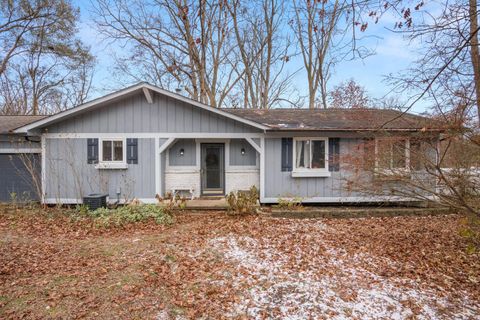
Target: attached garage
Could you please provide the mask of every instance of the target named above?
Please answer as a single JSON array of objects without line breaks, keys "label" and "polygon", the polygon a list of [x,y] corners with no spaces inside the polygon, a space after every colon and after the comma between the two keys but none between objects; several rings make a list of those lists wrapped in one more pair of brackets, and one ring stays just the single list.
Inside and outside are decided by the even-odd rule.
[{"label": "attached garage", "polygon": [[19,201],[23,201],[40,200],[39,197],[41,185],[40,180],[40,173],[41,167],[40,154],[29,153],[31,154],[0,154],[0,175],[1,179],[0,188],[0,202],[7,202],[16,199]]},{"label": "attached garage", "polygon": [[38,200],[41,193],[41,148],[39,138],[32,137],[26,138],[25,136],[11,133],[14,129],[44,118],[44,116],[0,116],[0,202],[8,202],[14,199],[18,201],[27,201]]}]

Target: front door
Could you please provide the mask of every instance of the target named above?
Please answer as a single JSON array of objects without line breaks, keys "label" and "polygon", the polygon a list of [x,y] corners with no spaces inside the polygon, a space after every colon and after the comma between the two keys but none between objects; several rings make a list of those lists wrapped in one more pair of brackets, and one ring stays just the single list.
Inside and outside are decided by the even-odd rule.
[{"label": "front door", "polygon": [[224,195],[224,182],[225,178],[224,167],[224,144],[216,143],[203,143],[201,146],[201,177],[202,195]]}]

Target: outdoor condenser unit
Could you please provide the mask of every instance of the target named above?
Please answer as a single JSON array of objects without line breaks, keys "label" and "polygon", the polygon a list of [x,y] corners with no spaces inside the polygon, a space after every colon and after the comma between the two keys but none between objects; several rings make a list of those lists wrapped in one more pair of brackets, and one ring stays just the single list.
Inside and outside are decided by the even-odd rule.
[{"label": "outdoor condenser unit", "polygon": [[83,197],[83,204],[87,206],[92,211],[102,207],[105,208],[107,205],[107,199],[108,195],[106,194],[90,194],[88,195]]}]

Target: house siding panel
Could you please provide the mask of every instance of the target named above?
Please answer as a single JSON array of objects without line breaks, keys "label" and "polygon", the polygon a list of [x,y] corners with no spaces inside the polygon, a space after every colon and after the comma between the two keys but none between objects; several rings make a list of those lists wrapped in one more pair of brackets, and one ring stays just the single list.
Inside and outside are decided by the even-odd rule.
[{"label": "house siding panel", "polygon": [[[194,139],[182,139],[177,141],[174,145],[170,147],[168,151],[169,159],[169,166],[196,166],[196,143]],[[183,149],[185,154],[180,155],[180,150]]]},{"label": "house siding panel", "polygon": [[154,93],[154,103],[149,105],[142,93],[132,97],[128,97],[97,109],[90,110],[73,118],[48,126],[47,131],[51,133],[142,133],[148,132],[157,133],[194,133],[198,132],[207,133],[259,133],[261,130],[231,119],[210,112],[177,100]]},{"label": "house siding panel", "polygon": [[[361,195],[348,192],[345,188],[345,182],[344,178],[347,173],[345,168],[341,168],[339,172],[331,172],[331,177],[323,177],[295,178],[291,177],[291,172],[281,172],[281,138],[269,138],[265,139],[265,157],[265,197],[285,198],[292,197],[308,198],[315,197],[352,197]],[[342,138],[340,141],[342,153],[348,153],[356,144],[361,142],[361,139],[349,138]]]},{"label": "house siding panel", "polygon": [[[230,166],[255,166],[257,163],[257,152],[246,140],[242,139],[230,139]],[[245,155],[240,154],[243,147],[245,150]]]},{"label": "house siding panel", "polygon": [[136,198],[155,198],[155,192],[155,151],[154,139],[138,139],[139,156],[138,164],[129,164],[127,170],[102,170],[96,169],[94,164],[87,164],[87,139],[46,139],[46,159],[45,166],[46,186],[45,190],[47,199],[75,199],[80,200],[85,194],[102,192],[109,194],[110,199],[115,200],[117,188],[121,191],[120,200]]}]

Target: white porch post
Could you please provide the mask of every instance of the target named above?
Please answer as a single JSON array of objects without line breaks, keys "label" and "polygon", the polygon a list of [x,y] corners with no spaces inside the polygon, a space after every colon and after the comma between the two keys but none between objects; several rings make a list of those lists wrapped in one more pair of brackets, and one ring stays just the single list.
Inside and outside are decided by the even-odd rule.
[{"label": "white porch post", "polygon": [[161,157],[162,153],[171,145],[175,142],[176,138],[168,138],[160,147],[160,138],[156,136],[155,141],[155,193],[162,197],[163,193],[162,186],[161,167],[162,169]]},{"label": "white porch post", "polygon": [[42,133],[41,138],[41,203],[45,205],[46,197],[46,139],[45,134]]},{"label": "white porch post", "polygon": [[260,141],[260,202],[263,203],[265,198],[265,138],[261,136]]}]

